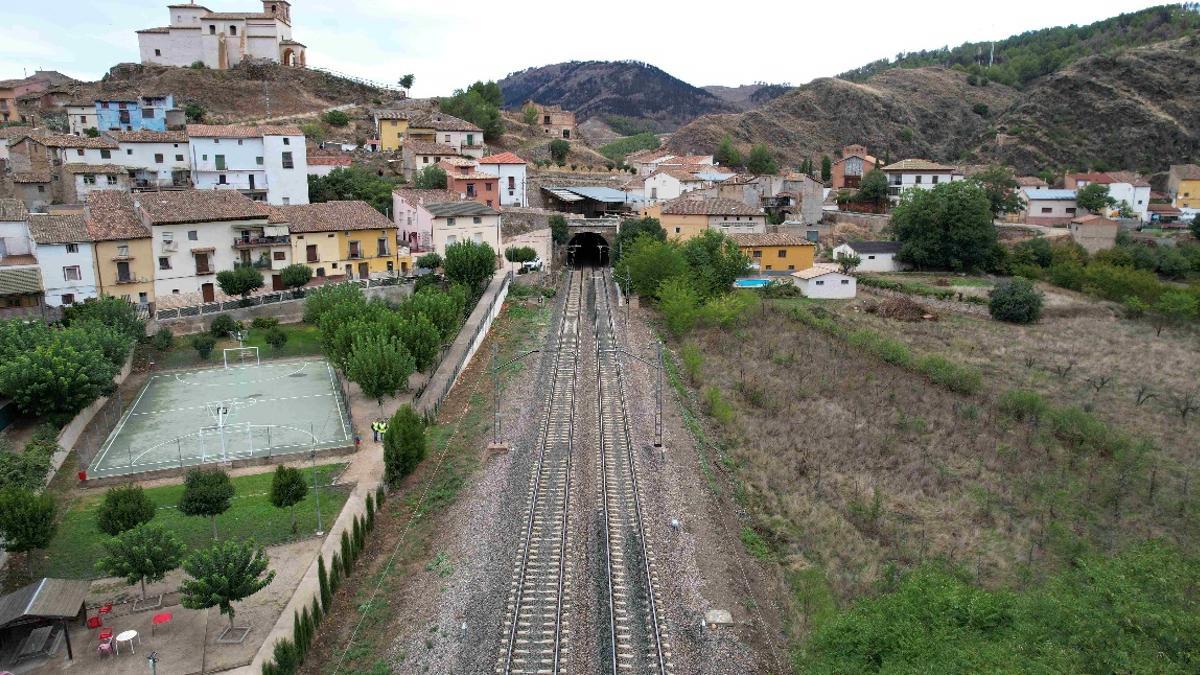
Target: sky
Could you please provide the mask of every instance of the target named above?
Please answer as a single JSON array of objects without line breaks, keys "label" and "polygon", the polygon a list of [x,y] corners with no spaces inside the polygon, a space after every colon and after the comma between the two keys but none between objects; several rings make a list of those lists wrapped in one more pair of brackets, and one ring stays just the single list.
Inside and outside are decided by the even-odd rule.
[{"label": "sky", "polygon": [[[635,60],[650,63],[693,85],[738,85],[762,81],[797,85],[903,52],[1001,38],[1028,30],[1073,23],[1082,24],[1160,3],[1134,0],[1011,0],[1000,5],[966,0],[927,0],[917,3],[877,0],[814,3],[797,0],[757,2],[748,5],[710,0],[609,0],[587,3],[557,0],[419,2],[394,0],[294,0],[292,9],[293,38],[307,45],[307,64],[392,84],[404,73],[415,74],[414,97],[445,95],[476,80],[498,79],[525,68],[572,60]],[[116,63],[138,61],[136,29],[168,25],[168,0],[56,0],[41,2],[0,1],[0,79],[15,78],[39,68],[57,70],[79,79],[96,80]],[[250,0],[205,0],[202,4],[214,11],[261,11],[261,3]]]}]

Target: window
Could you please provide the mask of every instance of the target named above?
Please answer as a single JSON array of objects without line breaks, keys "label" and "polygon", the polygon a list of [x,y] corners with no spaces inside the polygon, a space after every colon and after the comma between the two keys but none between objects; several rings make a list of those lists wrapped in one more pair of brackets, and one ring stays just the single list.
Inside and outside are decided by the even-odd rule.
[{"label": "window", "polygon": [[778,256],[779,258],[783,258],[787,257],[787,253],[786,249],[780,249],[778,252]]},{"label": "window", "polygon": [[226,169],[226,159],[225,155],[215,155],[214,158],[215,164],[215,168],[220,171]]},{"label": "window", "polygon": [[773,266],[771,265],[766,265],[765,269],[768,271],[769,271],[773,270]]},{"label": "window", "polygon": [[486,205],[489,207],[493,207],[493,200],[490,200],[490,199],[486,201]]},{"label": "window", "polygon": [[474,216],[472,220],[473,224],[481,224],[482,220],[483,219],[479,216]]},{"label": "window", "polygon": [[474,143],[473,138],[474,138],[473,134],[467,134],[466,139],[466,145],[470,146],[474,146]]},{"label": "window", "polygon": [[283,137],[283,145],[290,145],[290,138],[285,137],[284,139]]},{"label": "window", "polygon": [[447,144],[451,143],[451,136],[450,134],[446,134],[445,137],[445,141]]},{"label": "window", "polygon": [[874,255],[868,255],[867,258],[868,260],[872,260],[876,259],[876,256]]},{"label": "window", "polygon": [[447,225],[450,226],[454,226],[456,223],[456,219],[452,217],[448,217],[447,220]]},{"label": "window", "polygon": [[160,49],[156,49],[154,50],[156,58],[157,57],[161,57],[161,51]]},{"label": "window", "polygon": [[326,276],[325,268],[321,267],[318,267],[316,271],[316,275],[317,277],[322,278]]},{"label": "window", "polygon": [[551,123],[551,118],[549,115],[545,115],[544,118],[543,124],[546,125],[550,125]]},{"label": "window", "polygon": [[360,242],[356,241],[349,241],[349,258],[361,258],[362,254],[360,246]]},{"label": "window", "polygon": [[243,145],[243,139],[238,139],[237,142],[238,146]]},{"label": "window", "polygon": [[228,28],[231,36],[236,36],[237,34],[237,27],[232,25]]},{"label": "window", "polygon": [[74,243],[66,243],[65,248],[67,253],[78,253],[78,244]]},{"label": "window", "polygon": [[482,243],[482,233],[473,233],[473,241],[477,244]]},{"label": "window", "polygon": [[674,229],[676,234],[680,234],[681,232],[681,228],[679,227],[675,227]]},{"label": "window", "polygon": [[83,183],[86,185],[96,185],[96,176],[93,174],[83,174]]},{"label": "window", "polygon": [[262,156],[258,156],[257,158],[256,156],[256,164],[260,166],[264,165],[264,159]]},{"label": "window", "polygon": [[849,280],[841,280],[841,285],[847,285],[849,284]]},{"label": "window", "polygon": [[170,258],[168,257],[158,257],[158,266],[159,270],[171,270]]},{"label": "window", "polygon": [[207,161],[208,159],[208,155],[206,154],[202,154],[202,161]]},{"label": "window", "polygon": [[934,174],[931,178],[931,183],[936,185],[939,181],[939,176]]},{"label": "window", "polygon": [[423,156],[422,159],[424,164],[428,164],[430,158],[427,156]]},{"label": "window", "polygon": [[282,153],[282,167],[285,169],[290,169],[294,168],[294,164],[292,155],[293,154],[289,151]]},{"label": "window", "polygon": [[130,149],[127,149],[127,155],[133,155],[131,147]]},{"label": "window", "polygon": [[286,252],[282,251],[273,251],[273,260],[278,261],[282,261],[286,260]]},{"label": "window", "polygon": [[79,266],[63,266],[64,281],[81,281],[81,272]]},{"label": "window", "polygon": [[85,153],[84,149],[80,148],[81,149],[77,149],[77,156],[83,156],[86,154]]},{"label": "window", "polygon": [[[754,250],[752,256],[755,258],[761,258],[762,256],[762,251],[760,250]],[[678,232],[680,228],[676,228],[676,232]]]},{"label": "window", "polygon": [[388,241],[386,237],[382,237],[377,240],[377,256],[384,256],[388,255]]},{"label": "window", "polygon": [[515,177],[509,175],[508,180],[508,189],[511,190],[515,189]]},{"label": "window", "polygon": [[74,304],[75,300],[75,295],[70,293],[66,293],[61,295],[61,300],[62,304],[66,305],[70,305]]},{"label": "window", "polygon": [[817,280],[815,284],[819,286],[824,285],[824,280]]},{"label": "window", "polygon": [[1052,213],[1052,208],[1050,207],[1042,207],[1040,212],[1044,214],[1047,214]]},{"label": "window", "polygon": [[317,245],[306,245],[306,258],[308,262],[315,262],[319,261],[319,258],[317,249]]},{"label": "window", "polygon": [[218,183],[223,185],[227,183],[227,176],[224,174],[220,174],[218,178]]},{"label": "window", "polygon": [[193,241],[198,241],[198,232],[194,230],[191,231],[188,231],[187,236],[188,240]]},{"label": "window", "polygon": [[154,158],[155,163],[159,163],[160,164],[164,162],[164,155],[161,153],[155,153]]},{"label": "window", "polygon": [[107,185],[112,186],[117,186],[118,180],[116,175],[108,174],[110,175],[106,175],[106,181]]},{"label": "window", "polygon": [[282,200],[282,204],[285,205],[290,205],[290,197],[283,197]]},{"label": "window", "polygon": [[916,175],[914,179],[914,183],[917,184],[922,184],[923,180],[923,176],[919,175]]},{"label": "window", "polygon": [[209,26],[210,32],[210,34],[215,35],[216,33],[216,27],[215,25],[211,25]]},{"label": "window", "polygon": [[45,191],[45,186],[43,185],[39,185],[38,184],[37,189],[39,193],[44,193]]},{"label": "window", "polygon": [[790,264],[786,267],[789,271],[793,271],[795,268],[795,266]]},{"label": "window", "polygon": [[1067,214],[1073,215],[1077,212],[1075,207],[1069,207],[1065,209],[1065,210]]},{"label": "window", "polygon": [[180,162],[184,161],[184,155],[180,154],[176,154],[175,156],[175,160],[176,162]]},{"label": "window", "polygon": [[173,243],[173,232],[168,231],[164,231],[162,234],[162,240],[164,244]]},{"label": "window", "polygon": [[485,191],[489,191],[488,192],[492,191],[493,186],[490,182],[486,182],[488,183],[485,183]]},{"label": "window", "polygon": [[449,235],[446,242],[447,246],[457,243],[457,240],[456,235]]}]

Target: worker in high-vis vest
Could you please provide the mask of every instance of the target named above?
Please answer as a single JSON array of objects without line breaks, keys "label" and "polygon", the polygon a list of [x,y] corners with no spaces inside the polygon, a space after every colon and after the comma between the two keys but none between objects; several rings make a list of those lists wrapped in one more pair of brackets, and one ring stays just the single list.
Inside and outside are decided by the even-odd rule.
[{"label": "worker in high-vis vest", "polygon": [[389,426],[387,420],[380,420],[380,435],[381,439],[386,435]]},{"label": "worker in high-vis vest", "polygon": [[382,420],[377,420],[371,423],[371,427],[373,434],[373,442],[380,442],[383,429],[383,424]]}]

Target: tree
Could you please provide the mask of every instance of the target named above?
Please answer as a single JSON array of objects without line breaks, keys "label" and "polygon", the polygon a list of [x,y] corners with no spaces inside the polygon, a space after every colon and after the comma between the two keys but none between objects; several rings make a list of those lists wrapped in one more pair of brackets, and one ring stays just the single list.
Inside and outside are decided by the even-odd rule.
[{"label": "tree", "polygon": [[406,404],[400,407],[390,420],[383,439],[385,471],[385,480],[389,485],[396,486],[405,476],[409,475],[424,458],[427,450],[427,442],[424,422],[411,406]]},{"label": "tree", "polygon": [[735,147],[731,136],[726,133],[722,138],[717,148],[714,152],[714,159],[718,164],[729,167],[741,166],[742,160],[740,151]]},{"label": "tree", "polygon": [[695,288],[695,284],[685,276],[676,276],[663,281],[657,291],[659,308],[663,314],[668,330],[677,337],[682,336],[693,328],[700,314],[701,297]]},{"label": "tree", "polygon": [[293,467],[279,465],[273,475],[271,488],[270,499],[273,506],[280,509],[287,508],[291,510],[291,527],[293,534],[297,531],[295,505],[304,500],[308,491],[308,485],[301,471]]},{"label": "tree", "polygon": [[778,173],[778,165],[769,148],[764,144],[755,144],[751,149],[746,162],[746,168],[751,174],[760,175],[774,174]]},{"label": "tree", "polygon": [[112,536],[116,536],[152,520],[156,513],[156,507],[139,485],[130,484],[107,489],[103,501],[97,512],[97,526],[103,532]]},{"label": "tree", "polygon": [[407,389],[409,376],[415,371],[416,366],[414,358],[398,339],[377,332],[373,334],[362,335],[355,339],[353,347],[346,361],[346,376],[359,386],[365,396],[376,399],[381,408],[384,395],[390,397],[399,392]]},{"label": "tree", "polygon": [[1164,328],[1184,326],[1197,316],[1197,301],[1195,297],[1186,291],[1176,291],[1172,290],[1163,293],[1154,304],[1150,305],[1148,314],[1150,322],[1155,328],[1156,336],[1160,336]]},{"label": "tree", "polygon": [[25,488],[31,490],[39,490],[44,486],[46,477],[51,468],[51,458],[52,454],[32,448],[27,444],[23,452],[14,452],[6,441],[0,441],[0,490],[12,487]]},{"label": "tree", "polygon": [[841,270],[844,274],[850,274],[857,266],[861,264],[861,257],[856,254],[847,254],[840,251],[835,257],[835,261],[839,266]]},{"label": "tree", "polygon": [[1020,196],[1019,185],[1011,169],[998,165],[993,165],[987,169],[972,176],[969,180],[980,186],[986,193],[990,203],[993,217],[998,217],[1007,213],[1014,213],[1022,210],[1024,206],[1024,201]]},{"label": "tree", "polygon": [[495,253],[489,244],[470,241],[462,241],[446,247],[444,266],[445,275],[448,280],[464,284],[477,296],[483,286],[495,271],[496,259]]},{"label": "tree", "polygon": [[828,183],[832,177],[832,159],[827,155],[823,155],[821,161],[821,168],[820,175],[823,182]]},{"label": "tree", "polygon": [[89,138],[97,138],[101,135],[98,129],[94,127],[89,127],[84,130],[84,135]]},{"label": "tree", "polygon": [[435,252],[420,255],[415,262],[416,266],[423,269],[434,270],[442,266],[443,262],[442,256]]},{"label": "tree", "polygon": [[986,263],[997,240],[996,228],[993,222],[990,202],[985,191],[969,180],[940,184],[931,189],[907,190],[892,214],[893,227],[901,244],[898,258],[921,268],[949,269],[955,271],[967,271],[981,268]]},{"label": "tree", "polygon": [[659,241],[666,241],[667,235],[658,218],[648,216],[644,218],[624,220],[619,226],[616,240],[613,244],[613,263],[619,262],[627,247],[643,234],[647,234]]},{"label": "tree", "polygon": [[186,103],[184,109],[186,121],[189,123],[198,124],[203,122],[206,114],[205,108],[197,102]]},{"label": "tree", "polygon": [[534,106],[530,104],[525,106],[522,111],[522,116],[523,122],[527,125],[535,125],[538,120],[538,109]]},{"label": "tree", "polygon": [[96,561],[95,568],[109,576],[124,577],[129,584],[140,583],[142,600],[146,600],[146,582],[160,582],[167,573],[179,566],[183,557],[184,546],[175,534],[160,527],[143,523],[119,534],[104,543],[106,554]]},{"label": "tree", "polygon": [[276,573],[268,568],[269,560],[264,551],[251,540],[228,540],[213,544],[210,548],[196,551],[183,561],[183,569],[191,578],[183,581],[180,587],[182,606],[191,609],[206,609],[216,606],[220,608],[220,613],[228,615],[232,630],[235,613],[232,603],[242,600],[253,595],[271,583]]},{"label": "tree", "polygon": [[206,334],[197,334],[191,338],[191,345],[197,353],[201,360],[208,360],[216,344],[216,340],[212,335]]},{"label": "tree", "polygon": [[287,334],[277,326],[269,328],[264,338],[267,344],[277,351],[281,350],[285,346],[289,339]]},{"label": "tree", "polygon": [[537,257],[537,253],[532,247],[525,246],[521,247],[510,247],[505,250],[505,258],[510,262],[517,264],[534,261]]},{"label": "tree", "polygon": [[504,125],[500,110],[503,104],[503,97],[499,85],[493,81],[484,82],[477,81],[464,90],[455,90],[451,97],[444,97],[439,100],[439,108],[444,112],[475,124],[483,131],[484,138],[488,140],[496,140],[504,134]]},{"label": "tree", "polygon": [[[52,494],[47,491],[36,493],[30,490],[21,488],[8,488],[0,492],[0,535],[3,539],[3,546],[6,551],[13,553],[28,553],[48,546],[56,531],[56,504]],[[32,572],[32,562],[27,554],[27,571]]]},{"label": "tree", "polygon": [[1192,220],[1189,228],[1192,234],[1196,239],[1200,240],[1200,214],[1197,214]]},{"label": "tree", "polygon": [[403,75],[399,78],[398,83],[400,87],[407,91],[410,90],[413,85],[415,80],[415,76],[412,73]]},{"label": "tree", "polygon": [[98,348],[58,341],[54,341],[8,356],[0,365],[0,391],[13,400],[21,411],[27,414],[65,421],[98,397],[112,392],[115,388],[113,381],[118,369]]},{"label": "tree", "polygon": [[683,256],[691,270],[690,277],[694,280],[697,290],[703,298],[707,299],[728,292],[737,278],[746,275],[750,269],[750,259],[737,245],[735,241],[715,230],[706,229],[699,235],[686,240],[682,246]]},{"label": "tree", "polygon": [[308,176],[308,187],[309,201],[313,203],[333,201],[356,200],[365,201],[382,214],[388,215],[392,206],[392,192],[396,185],[395,181],[382,177],[362,166],[338,167],[324,177],[312,175]]},{"label": "tree", "polygon": [[343,127],[347,126],[350,120],[349,116],[344,111],[338,110],[329,110],[321,116],[325,123],[335,127]]},{"label": "tree", "polygon": [[243,264],[235,267],[231,270],[220,271],[217,275],[217,282],[223,292],[231,296],[239,296],[245,300],[253,292],[263,287],[264,283],[264,278],[261,272],[252,266]]},{"label": "tree", "polygon": [[887,204],[889,200],[887,175],[882,171],[877,169],[870,169],[861,181],[858,189],[852,198],[853,202],[873,204],[879,206]]},{"label": "tree", "polygon": [[998,284],[991,293],[989,303],[989,312],[994,319],[1011,323],[1024,324],[1034,323],[1040,318],[1043,302],[1043,294],[1035,288],[1030,280],[1021,277],[1017,277]]},{"label": "tree", "polygon": [[554,139],[549,145],[549,150],[551,157],[555,163],[562,167],[565,163],[570,149],[570,143],[563,139]]},{"label": "tree", "polygon": [[130,302],[117,297],[105,296],[69,306],[64,309],[63,322],[68,326],[83,324],[95,321],[115,329],[134,340],[141,340],[145,335],[145,321],[139,317],[136,307]]},{"label": "tree", "polygon": [[662,241],[647,233],[643,233],[629,245],[625,246],[621,257],[616,266],[615,277],[629,291],[648,298],[655,298],[663,281],[670,278],[687,276],[689,272],[688,263],[676,242]]},{"label": "tree", "polygon": [[326,613],[329,612],[332,595],[332,591],[329,582],[329,578],[323,554],[318,556],[318,576],[320,599],[321,605]]},{"label": "tree", "polygon": [[308,265],[301,263],[295,263],[284,267],[280,271],[280,277],[283,284],[287,287],[294,290],[306,286],[312,278],[313,271]]},{"label": "tree", "polygon": [[1109,189],[1107,185],[1096,183],[1090,183],[1076,192],[1076,202],[1079,207],[1086,209],[1093,213],[1103,214],[1107,209],[1115,204],[1115,200],[1109,195]]},{"label": "tree", "polygon": [[435,165],[431,165],[426,167],[422,170],[414,174],[413,182],[415,187],[419,189],[445,189],[447,184],[447,179],[446,172],[441,168]]},{"label": "tree", "polygon": [[216,517],[229,509],[235,490],[227,474],[219,469],[197,469],[189,470],[185,477],[184,490],[177,509],[184,515],[210,517],[214,540],[218,538]]},{"label": "tree", "polygon": [[551,230],[553,244],[560,245],[566,244],[569,239],[569,233],[568,224],[566,218],[559,214],[549,216],[548,223]]}]

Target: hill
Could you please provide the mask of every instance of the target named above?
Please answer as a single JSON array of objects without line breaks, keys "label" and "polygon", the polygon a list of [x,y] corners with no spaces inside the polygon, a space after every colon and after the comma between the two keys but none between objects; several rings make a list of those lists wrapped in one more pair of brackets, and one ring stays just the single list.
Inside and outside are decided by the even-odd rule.
[{"label": "hill", "polygon": [[641,132],[671,130],[701,115],[718,112],[733,112],[738,108],[704,90],[686,83],[651,65],[632,61],[576,61],[533,68],[510,74],[499,83],[503,92],[505,107],[512,109],[531,99],[543,104],[558,105],[575,112],[579,121],[599,117],[621,134],[630,135]]},{"label": "hill", "polygon": [[792,87],[786,84],[774,84],[756,83],[749,85],[742,85],[735,87],[716,85],[709,85],[701,88],[706,91],[734,106],[741,110],[748,110],[768,102],[789,91]]},{"label": "hill", "polygon": [[86,99],[105,97],[168,93],[174,94],[178,105],[197,102],[206,109],[210,121],[235,121],[267,117],[269,96],[269,115],[274,118],[315,112],[336,106],[352,104],[372,104],[392,98],[396,93],[366,83],[312,69],[289,68],[275,64],[242,64],[227,70],[180,68],[127,63],[116,65],[101,81],[81,84],[76,97]]},{"label": "hill", "polygon": [[825,77],[788,91],[765,105],[743,113],[704,116],[679,129],[668,141],[669,148],[688,153],[711,152],[727,133],[745,152],[753,143],[766,143],[786,162],[797,164],[806,157],[817,158],[851,143],[864,143],[877,157],[904,157],[955,158],[972,149],[972,143],[989,129],[990,120],[975,110],[981,104],[989,111],[1005,110],[1017,99],[1017,91],[1004,85],[970,86],[964,73],[944,68],[892,69],[861,83]]}]

